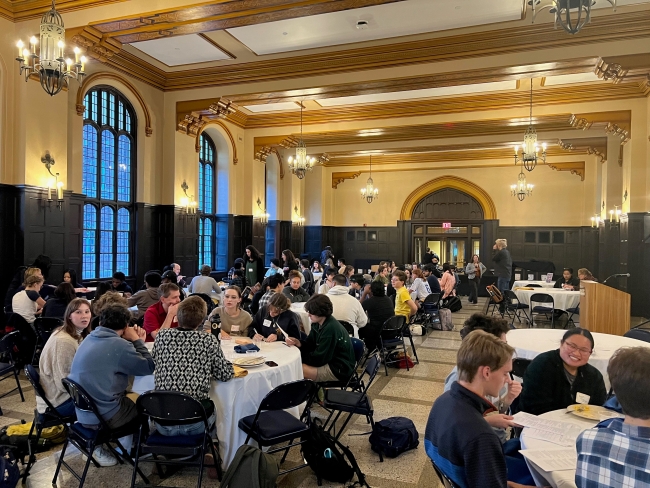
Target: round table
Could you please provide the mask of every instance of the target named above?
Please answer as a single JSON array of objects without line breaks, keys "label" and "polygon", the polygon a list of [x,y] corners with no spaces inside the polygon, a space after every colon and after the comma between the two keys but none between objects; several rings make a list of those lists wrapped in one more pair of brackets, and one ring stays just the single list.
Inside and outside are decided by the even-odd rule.
[{"label": "round table", "polygon": [[514,281],[514,282],[512,286],[512,290],[513,290],[517,287],[525,287],[531,285],[529,284],[534,284],[539,285],[543,288],[553,288],[555,283],[554,281],[549,283],[545,281],[537,280],[527,280],[529,281],[521,280]]},{"label": "round table", "polygon": [[[537,486],[548,486],[549,484],[554,488],[575,488],[575,470],[565,470],[548,472],[543,470],[538,466],[528,460],[525,460]],[[593,427],[599,422],[593,420],[585,419],[572,414],[567,414],[565,409],[560,409],[540,415],[540,418],[566,422],[580,426],[582,431]],[[526,428],[524,428],[520,437],[522,449],[547,449],[549,450],[561,448],[562,446],[546,441],[529,437],[526,434]]]},{"label": "round table", "polygon": [[[566,331],[559,329],[518,329],[510,331],[507,335],[508,344],[515,348],[517,357],[527,359],[533,359],[542,353],[559,348],[561,339]],[[607,368],[610,358],[616,350],[622,347],[650,347],[650,343],[625,337],[594,332],[593,334],[595,344],[595,348],[589,359],[589,363],[600,371],[604,378],[606,389],[609,390],[610,384],[607,373]]]},{"label": "round table", "polygon": [[[536,293],[543,293],[552,296],[554,300],[554,309],[565,310],[568,308],[574,308],[579,306],[580,302],[580,291],[568,291],[563,289],[549,288],[538,289],[526,290],[520,289],[514,291],[519,301],[523,304],[530,305],[530,297]],[[535,302],[535,306],[550,306],[550,304],[539,303]]]},{"label": "round table", "polygon": [[[239,447],[245,443],[246,435],[238,426],[239,420],[246,416],[255,414],[263,398],[274,388],[285,383],[298,380],[303,378],[302,366],[300,352],[296,347],[289,347],[284,342],[262,343],[261,354],[269,361],[277,362],[277,367],[262,366],[248,369],[248,375],[242,378],[234,378],[227,382],[212,381],[209,395],[216,407],[217,417],[217,431],[224,470],[228,467]],[[139,394],[154,389],[154,375],[135,377],[132,391]],[[235,341],[223,342],[222,347],[226,355],[231,354],[233,358],[246,356],[234,353]],[[299,418],[299,410],[297,406],[289,411]],[[154,343],[146,343],[147,347],[151,349]]]}]

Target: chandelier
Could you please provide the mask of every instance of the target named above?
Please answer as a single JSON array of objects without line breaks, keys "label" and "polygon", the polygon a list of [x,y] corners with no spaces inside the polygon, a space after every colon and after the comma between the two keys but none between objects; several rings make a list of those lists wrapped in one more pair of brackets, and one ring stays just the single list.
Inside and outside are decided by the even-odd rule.
[{"label": "chandelier", "polygon": [[[519,146],[514,146],[514,151],[515,165],[522,161],[522,165],[526,170],[531,171],[536,167],[538,160],[539,147],[537,143],[537,134],[532,122],[533,94],[533,81],[531,77],[530,90],[530,105],[529,126],[525,132],[521,155],[519,151]],[[547,146],[545,142],[542,146],[541,162],[546,164],[546,150]]]},{"label": "chandelier", "polygon": [[304,105],[301,102],[300,107],[300,138],[297,145],[295,158],[291,155],[288,160],[288,166],[291,172],[296,175],[299,179],[303,179],[307,171],[311,171],[316,161],[316,159],[307,155],[307,148],[302,138],[303,132],[303,120],[302,118]]},{"label": "chandelier", "polygon": [[52,9],[43,15],[40,25],[40,48],[38,54],[36,47],[38,40],[34,35],[29,42],[31,49],[27,49],[21,39],[17,44],[18,54],[16,59],[20,65],[20,74],[25,76],[26,82],[32,74],[38,74],[42,88],[49,94],[53,96],[59,93],[63,87],[68,85],[68,79],[73,78],[82,84],[86,60],[85,56],[80,56],[80,50],[76,46],[74,50],[75,60],[64,57],[65,39],[65,29],[62,17],[55,9],[55,1],[52,0]]},{"label": "chandelier", "polygon": [[518,176],[518,180],[516,184],[511,185],[511,195],[517,197],[519,201],[523,201],[526,197],[532,195],[533,188],[533,184],[527,184],[525,175],[522,168]]},{"label": "chandelier", "polygon": [[[539,8],[537,8],[542,2],[542,0],[531,0],[527,3],[532,7],[532,19],[534,24],[537,14],[543,10],[548,8],[550,13],[555,15],[555,29],[559,25],[567,32],[571,34],[575,34],[579,32],[585,24],[590,23],[592,6],[596,4],[596,0],[549,0],[549,3]],[[607,0],[616,12],[617,0]]]},{"label": "chandelier", "polygon": [[374,200],[378,198],[378,188],[374,187],[374,183],[372,177],[372,156],[370,156],[370,174],[365,187],[361,189],[361,197],[366,200],[370,204]]}]

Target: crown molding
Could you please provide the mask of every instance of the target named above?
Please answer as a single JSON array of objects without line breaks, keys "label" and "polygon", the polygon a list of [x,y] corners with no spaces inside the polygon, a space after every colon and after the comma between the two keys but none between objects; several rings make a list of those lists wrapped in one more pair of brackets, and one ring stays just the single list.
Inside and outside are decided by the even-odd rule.
[{"label": "crown molding", "polygon": [[[51,0],[0,0],[0,16],[11,21],[16,22],[42,17],[42,15],[51,9]],[[58,0],[56,3],[56,9],[60,14],[115,3],[124,2],[128,0]]]},{"label": "crown molding", "polygon": [[545,164],[551,169],[558,171],[568,171],[572,174],[577,175],[581,178],[581,181],[584,181],[585,177],[585,161],[580,161],[578,162],[572,162],[550,163]]},{"label": "crown molding", "polygon": [[558,139],[558,147],[565,151],[570,151],[574,153],[583,153],[585,152],[590,155],[594,155],[599,158],[601,163],[605,163],[607,160],[607,137],[599,137],[597,138],[575,139]]},{"label": "crown molding", "polygon": [[620,83],[624,81],[637,83],[640,90],[645,96],[650,95],[650,54],[636,54],[632,55],[599,58],[594,71],[599,78],[610,81],[615,84]]},{"label": "crown molding", "polygon": [[569,123],[573,128],[584,130],[593,129],[598,129],[602,130],[608,135],[618,136],[622,146],[629,141],[631,137],[631,111],[615,111],[613,112],[599,112],[587,114],[572,114],[569,119]]}]

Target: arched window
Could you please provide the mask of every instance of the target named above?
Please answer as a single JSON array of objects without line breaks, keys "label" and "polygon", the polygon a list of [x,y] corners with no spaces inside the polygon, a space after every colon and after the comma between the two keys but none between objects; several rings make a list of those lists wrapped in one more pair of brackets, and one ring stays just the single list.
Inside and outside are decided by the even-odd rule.
[{"label": "arched window", "polygon": [[86,195],[83,220],[83,254],[82,279],[87,280],[110,278],[115,271],[121,271],[127,275],[132,272],[131,250],[133,243],[131,238],[134,207],[135,143],[136,120],[134,111],[128,100],[112,87],[95,87],[85,95],[85,106],[83,136],[82,192]]},{"label": "arched window", "polygon": [[215,224],[215,203],[216,199],[215,190],[215,180],[217,155],[214,143],[208,135],[203,133],[200,137],[198,206],[199,214],[199,263],[209,265],[214,269],[214,261],[215,251],[214,246]]}]

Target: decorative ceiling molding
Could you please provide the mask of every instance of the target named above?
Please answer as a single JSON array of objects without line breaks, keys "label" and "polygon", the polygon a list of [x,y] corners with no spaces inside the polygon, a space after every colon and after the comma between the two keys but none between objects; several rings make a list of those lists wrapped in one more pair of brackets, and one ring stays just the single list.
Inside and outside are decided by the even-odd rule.
[{"label": "decorative ceiling molding", "polygon": [[569,119],[569,124],[574,128],[583,130],[594,129],[598,129],[603,130],[606,134],[617,136],[621,141],[622,145],[628,142],[631,137],[631,111],[616,111],[612,112],[601,112],[586,114],[572,114]]},{"label": "decorative ceiling molding", "polygon": [[594,155],[598,157],[601,163],[605,163],[607,160],[607,137],[599,137],[597,138],[575,139],[558,139],[558,146],[565,151],[571,151],[575,154],[585,152],[590,155]]},{"label": "decorative ceiling molding", "polygon": [[603,42],[609,43],[650,37],[650,9],[642,11],[592,17],[591,23],[581,30],[580,36],[567,36],[563,30],[554,30],[552,22],[480,31],[469,33],[341,50],[333,50],[323,53],[312,53],[247,63],[224,64],[212,67],[166,72],[123,50],[104,61],[110,66],[164,90],[181,90],[199,87],[203,88],[275,80],[284,80],[318,75],[360,71],[473,58],[534,51],[553,48],[563,48]]},{"label": "decorative ceiling molding", "polygon": [[114,80],[119,82],[126,86],[137,100],[143,110],[145,118],[145,136],[150,137],[153,133],[152,120],[150,111],[144,99],[137,88],[126,78],[119,73],[107,72],[97,72],[88,76],[84,79],[84,83],[77,92],[76,103],[76,112],[78,116],[83,116],[85,111],[84,98],[87,92],[102,80]]},{"label": "decorative ceiling molding", "polygon": [[361,171],[354,172],[332,172],[332,188],[337,189],[339,184],[343,183],[347,179],[356,179],[361,173]]},{"label": "decorative ceiling molding", "polygon": [[637,84],[642,93],[646,96],[650,94],[650,53],[639,54],[599,58],[594,71],[597,76],[604,80],[610,81],[615,84],[623,82],[633,82]]},{"label": "decorative ceiling molding", "polygon": [[276,147],[264,146],[255,152],[254,156],[254,160],[261,162],[266,164],[268,156],[271,154],[274,154],[278,160],[280,172],[280,179],[284,179],[284,169],[282,156]]},{"label": "decorative ceiling molding", "polygon": [[76,45],[85,50],[86,55],[103,63],[107,63],[108,59],[120,52],[122,48],[122,44],[118,41],[108,38],[104,38],[101,33],[92,27],[88,26],[80,29],[69,29],[66,36],[71,39],[71,43]]},{"label": "decorative ceiling molding", "polygon": [[196,153],[200,153],[201,147],[200,137],[202,132],[210,125],[217,125],[222,128],[228,137],[231,144],[233,160],[233,165],[237,165],[238,163],[237,149],[234,137],[232,133],[228,127],[222,121],[218,120],[208,120],[200,127],[196,136],[195,143],[195,149]]},{"label": "decorative ceiling molding", "polygon": [[[0,0],[0,17],[16,22],[31,19],[39,18],[51,9],[51,0]],[[124,2],[128,0],[57,0],[56,5],[57,10],[60,14],[115,3]]]},{"label": "decorative ceiling molding", "polygon": [[568,171],[572,174],[580,176],[582,182],[585,178],[585,164],[584,160],[579,162],[572,162],[550,163],[545,164],[551,169],[558,171]]},{"label": "decorative ceiling molding", "polygon": [[192,115],[186,115],[184,119],[177,125],[177,130],[186,134],[190,136],[195,137],[199,134],[208,121],[203,120],[202,116],[196,117]]}]

